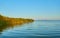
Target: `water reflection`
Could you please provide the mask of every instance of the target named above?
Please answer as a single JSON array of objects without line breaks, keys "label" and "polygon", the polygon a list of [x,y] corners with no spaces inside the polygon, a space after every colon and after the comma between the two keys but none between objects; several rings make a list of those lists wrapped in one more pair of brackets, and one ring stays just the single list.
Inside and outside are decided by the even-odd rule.
[{"label": "water reflection", "polygon": [[[13,36],[14,37],[21,38],[21,36],[26,37],[32,36],[35,37],[39,37],[37,36],[42,37],[47,37],[56,36],[60,36],[60,21],[35,21],[32,23],[27,24],[23,23],[25,24],[21,26],[20,25],[16,27],[15,28],[15,25],[13,29],[8,29],[3,31],[1,35],[2,36],[4,36],[9,37],[7,36],[11,37]],[[7,26],[7,28],[8,28],[8,27]]]},{"label": "water reflection", "polygon": [[0,20],[0,35],[2,31],[3,33],[3,30],[7,28],[8,27],[9,27],[8,23],[6,21]]},{"label": "water reflection", "polygon": [[5,29],[9,28],[13,28],[15,26],[20,25],[21,27],[21,25],[26,23],[30,23],[34,21],[33,19],[29,19],[19,18],[14,18],[6,17],[2,15],[0,15],[0,35]]},{"label": "water reflection", "polygon": [[[2,34],[3,31],[9,28],[12,28],[15,27],[16,25],[12,25],[12,24],[10,24],[8,21],[0,20],[0,34]],[[22,23],[22,24],[20,24],[19,26],[23,25],[23,24],[26,24],[26,23]],[[30,23],[32,23],[31,21]],[[27,23],[28,24],[28,23]],[[18,24],[17,25],[18,25]]]}]

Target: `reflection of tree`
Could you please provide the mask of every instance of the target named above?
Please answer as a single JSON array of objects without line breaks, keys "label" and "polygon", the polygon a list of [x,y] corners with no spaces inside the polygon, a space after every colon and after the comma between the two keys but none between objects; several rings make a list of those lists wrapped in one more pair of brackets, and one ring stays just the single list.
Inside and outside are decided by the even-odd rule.
[{"label": "reflection of tree", "polygon": [[9,23],[7,21],[1,20],[0,21],[0,33],[5,29],[8,27]]},{"label": "reflection of tree", "polygon": [[3,16],[0,15],[0,33],[5,29],[11,27],[16,26],[14,25],[19,25],[32,22],[34,21],[32,19],[28,19],[20,18],[11,18]]}]

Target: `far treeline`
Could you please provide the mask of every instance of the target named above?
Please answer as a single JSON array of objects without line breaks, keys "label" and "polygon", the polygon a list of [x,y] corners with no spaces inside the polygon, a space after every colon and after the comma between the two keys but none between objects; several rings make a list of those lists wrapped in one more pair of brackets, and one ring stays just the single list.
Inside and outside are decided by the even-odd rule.
[{"label": "far treeline", "polygon": [[29,19],[19,18],[12,18],[0,15],[0,30],[1,32],[4,28],[13,26],[18,25],[25,24],[26,23],[30,23],[34,21],[33,19]]},{"label": "far treeline", "polygon": [[29,19],[19,18],[11,18],[0,15],[0,21],[4,21],[5,23],[5,21],[9,23],[11,25],[17,25],[25,23],[33,22],[34,20],[33,19]]}]

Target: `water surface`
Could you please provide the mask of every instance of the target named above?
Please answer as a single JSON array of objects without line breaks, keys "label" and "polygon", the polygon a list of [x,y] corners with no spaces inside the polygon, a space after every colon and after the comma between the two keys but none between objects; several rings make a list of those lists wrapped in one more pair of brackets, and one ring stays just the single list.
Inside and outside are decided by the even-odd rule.
[{"label": "water surface", "polygon": [[40,20],[38,21],[34,21],[33,23],[25,24],[21,26],[18,26],[20,25],[13,27],[15,28],[10,28],[6,30],[4,30],[0,36],[2,38],[14,38],[12,37],[17,38],[23,38],[21,37],[26,38],[41,38],[39,37],[46,38],[44,37],[49,38],[60,38],[60,20]]}]

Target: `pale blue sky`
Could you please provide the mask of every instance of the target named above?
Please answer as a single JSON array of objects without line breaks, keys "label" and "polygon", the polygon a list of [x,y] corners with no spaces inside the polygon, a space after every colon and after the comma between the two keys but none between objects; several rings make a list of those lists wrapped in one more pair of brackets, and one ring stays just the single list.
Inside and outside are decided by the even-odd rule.
[{"label": "pale blue sky", "polygon": [[0,0],[0,14],[11,17],[16,17],[27,18],[40,19],[45,19],[43,20],[48,19],[53,19],[53,20],[57,19],[58,20],[59,19],[60,21],[60,0]]}]

